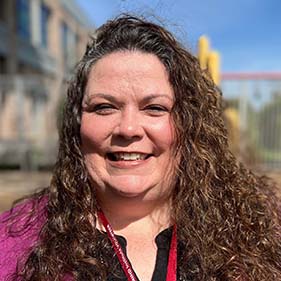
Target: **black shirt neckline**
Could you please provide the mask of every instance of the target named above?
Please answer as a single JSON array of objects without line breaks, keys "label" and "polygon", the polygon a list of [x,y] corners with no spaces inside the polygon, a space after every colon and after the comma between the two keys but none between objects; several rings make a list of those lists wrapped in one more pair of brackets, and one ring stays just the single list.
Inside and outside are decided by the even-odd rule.
[{"label": "black shirt neckline", "polygon": [[[157,246],[157,252],[155,265],[151,281],[165,281],[166,279],[167,269],[169,256],[169,252],[172,235],[173,229],[173,227],[168,227],[170,228],[165,229],[158,234],[155,238],[155,242]],[[115,235],[122,249],[126,256],[127,256],[127,249],[126,251],[127,243],[126,238],[120,235]],[[112,275],[108,278],[108,281],[123,281],[127,280],[125,273],[121,278],[117,278]],[[104,232],[103,233],[104,235],[108,235]],[[137,277],[136,273],[135,274]]]}]

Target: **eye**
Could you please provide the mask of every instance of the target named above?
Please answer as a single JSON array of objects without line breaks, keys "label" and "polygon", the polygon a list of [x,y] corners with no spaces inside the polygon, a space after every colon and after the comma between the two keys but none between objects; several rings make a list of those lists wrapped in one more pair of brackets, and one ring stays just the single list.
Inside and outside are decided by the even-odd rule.
[{"label": "eye", "polygon": [[147,105],[144,109],[145,111],[154,116],[157,116],[162,115],[170,111],[169,110],[166,106],[165,106],[157,104],[150,104],[152,105]]},{"label": "eye", "polygon": [[99,104],[96,104],[91,107],[91,111],[97,114],[102,115],[108,115],[112,113],[116,110],[116,107],[113,105],[109,103],[103,103]]}]

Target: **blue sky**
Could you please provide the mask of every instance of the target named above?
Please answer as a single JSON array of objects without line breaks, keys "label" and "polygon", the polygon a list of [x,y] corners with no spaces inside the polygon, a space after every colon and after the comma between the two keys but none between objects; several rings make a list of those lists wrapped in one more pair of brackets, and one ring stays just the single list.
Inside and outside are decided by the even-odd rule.
[{"label": "blue sky", "polygon": [[154,15],[161,18],[169,30],[173,31],[182,42],[195,53],[196,49],[197,41],[200,35],[205,34],[210,38],[212,48],[220,52],[221,56],[221,68],[223,72],[281,71],[281,0],[275,0],[191,0],[104,0],[100,1],[96,0],[76,0],[88,17],[92,23],[96,26],[103,24],[106,20],[117,15],[121,12],[128,12],[141,13],[147,15]]}]

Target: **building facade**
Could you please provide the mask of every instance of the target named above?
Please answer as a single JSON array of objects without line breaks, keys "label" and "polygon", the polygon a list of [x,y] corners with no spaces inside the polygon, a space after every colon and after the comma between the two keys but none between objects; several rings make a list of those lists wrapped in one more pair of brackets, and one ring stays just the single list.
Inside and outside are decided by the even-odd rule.
[{"label": "building facade", "polygon": [[59,113],[59,105],[65,94],[65,83],[75,64],[83,54],[89,35],[93,30],[74,0],[0,0],[0,7],[0,166],[19,166],[25,168],[33,168],[52,164],[56,156],[57,130],[57,117]]}]

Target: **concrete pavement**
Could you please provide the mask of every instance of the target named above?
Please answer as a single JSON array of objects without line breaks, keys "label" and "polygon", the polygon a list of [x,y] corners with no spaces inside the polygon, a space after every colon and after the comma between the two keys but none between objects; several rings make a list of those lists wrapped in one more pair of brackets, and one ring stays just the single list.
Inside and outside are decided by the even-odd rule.
[{"label": "concrete pavement", "polygon": [[38,188],[42,188],[48,186],[51,178],[51,172],[32,172],[10,171],[0,171],[0,212],[1,212],[10,208],[13,201],[21,197],[30,193]]}]

